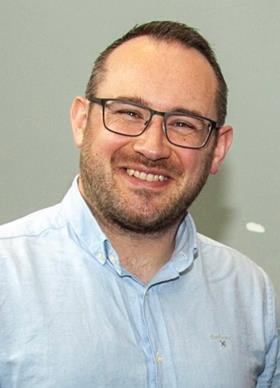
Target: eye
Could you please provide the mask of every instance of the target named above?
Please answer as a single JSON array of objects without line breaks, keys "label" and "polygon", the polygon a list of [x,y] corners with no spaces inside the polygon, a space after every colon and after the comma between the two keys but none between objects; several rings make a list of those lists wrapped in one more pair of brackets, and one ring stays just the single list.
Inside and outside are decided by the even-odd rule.
[{"label": "eye", "polygon": [[168,127],[173,130],[180,131],[194,131],[199,130],[199,124],[196,120],[192,120],[188,118],[177,118],[175,117],[168,121]]},{"label": "eye", "polygon": [[109,107],[110,109],[110,113],[117,118],[124,120],[134,121],[139,120],[143,120],[145,115],[145,113],[142,109],[135,106],[129,104],[125,104],[117,102],[118,103],[112,103]]},{"label": "eye", "polygon": [[172,126],[180,128],[185,128],[196,129],[194,125],[190,122],[183,120],[185,121],[176,121],[173,123],[171,123]]},{"label": "eye", "polygon": [[116,112],[116,113],[121,115],[128,116],[133,119],[133,118],[137,119],[141,119],[142,117],[141,112],[137,111],[138,110],[125,109],[121,109]]}]

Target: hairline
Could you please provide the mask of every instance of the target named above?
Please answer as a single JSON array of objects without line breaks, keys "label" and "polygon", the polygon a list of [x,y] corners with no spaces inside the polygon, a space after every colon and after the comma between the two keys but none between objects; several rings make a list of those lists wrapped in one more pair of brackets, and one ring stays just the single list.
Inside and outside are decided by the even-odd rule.
[{"label": "hairline", "polygon": [[217,83],[216,86],[214,101],[217,115],[217,122],[218,126],[222,126],[224,123],[227,111],[227,86],[222,73],[221,69],[209,44],[203,37],[201,37],[206,44],[206,51],[204,47],[200,48],[200,42],[192,44],[185,41],[175,36],[161,36],[148,32],[134,36],[130,36],[129,38],[122,40],[123,37],[115,41],[110,45],[97,57],[86,91],[86,97],[96,95],[99,86],[104,80],[109,69],[107,68],[108,61],[111,55],[117,48],[122,46],[125,43],[135,39],[145,37],[159,43],[163,42],[171,44],[177,44],[186,49],[192,49],[201,54],[212,68]]}]

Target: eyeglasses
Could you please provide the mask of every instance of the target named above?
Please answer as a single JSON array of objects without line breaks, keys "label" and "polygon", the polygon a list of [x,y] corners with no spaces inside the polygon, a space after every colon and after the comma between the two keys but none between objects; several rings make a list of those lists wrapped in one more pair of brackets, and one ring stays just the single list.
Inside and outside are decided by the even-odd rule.
[{"label": "eyeglasses", "polygon": [[143,105],[120,99],[113,99],[90,97],[88,101],[101,105],[103,109],[103,123],[106,129],[112,132],[125,136],[136,137],[141,135],[148,127],[154,115],[159,115],[163,117],[163,130],[169,142],[176,146],[193,149],[199,149],[206,146],[212,132],[218,129],[216,122],[208,118],[188,112],[163,112],[157,111]]}]

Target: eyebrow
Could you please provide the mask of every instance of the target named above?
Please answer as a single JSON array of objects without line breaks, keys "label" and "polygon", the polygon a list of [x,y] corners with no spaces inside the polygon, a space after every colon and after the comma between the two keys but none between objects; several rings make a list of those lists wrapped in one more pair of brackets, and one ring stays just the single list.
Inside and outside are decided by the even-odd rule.
[{"label": "eyebrow", "polygon": [[[117,96],[116,99],[125,101],[129,103],[129,102],[134,103],[153,110],[157,111],[156,109],[150,108],[150,103],[146,100],[141,97],[133,96]],[[177,106],[165,112],[171,113],[175,113],[190,114],[192,115],[204,117],[202,113],[197,110],[192,109],[192,110],[183,107]]]}]

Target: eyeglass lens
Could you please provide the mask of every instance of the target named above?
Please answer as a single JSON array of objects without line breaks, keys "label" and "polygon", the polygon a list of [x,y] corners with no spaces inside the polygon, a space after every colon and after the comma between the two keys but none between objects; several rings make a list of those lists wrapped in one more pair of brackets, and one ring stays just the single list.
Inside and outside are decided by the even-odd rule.
[{"label": "eyeglass lens", "polygon": [[[124,102],[112,100],[108,100],[105,104],[104,109],[104,123],[108,130],[121,134],[131,136],[136,136],[141,134],[145,130],[151,119],[153,113],[147,108]],[[188,147],[199,147],[204,144],[208,137],[211,129],[211,123],[206,119],[191,116],[186,114],[166,113],[164,116],[164,121],[166,136],[170,142],[176,145]]]}]

